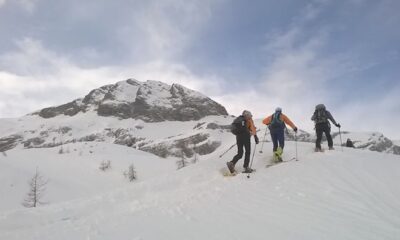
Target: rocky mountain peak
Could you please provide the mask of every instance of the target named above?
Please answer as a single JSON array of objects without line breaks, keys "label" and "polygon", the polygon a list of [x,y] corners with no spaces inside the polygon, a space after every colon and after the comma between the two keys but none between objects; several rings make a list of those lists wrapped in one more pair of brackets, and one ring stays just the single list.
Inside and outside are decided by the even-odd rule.
[{"label": "rocky mountain peak", "polygon": [[83,98],[55,107],[46,108],[34,113],[44,118],[51,118],[60,115],[72,116],[89,111],[95,111],[100,116],[112,116],[124,119],[130,118],[141,119],[147,122],[159,122],[167,120],[172,121],[182,121],[197,120],[210,115],[228,115],[226,109],[221,105],[204,95],[195,91],[178,84],[169,85],[159,81],[150,80],[143,82],[133,79],[118,82],[115,84],[106,85],[92,91]]}]

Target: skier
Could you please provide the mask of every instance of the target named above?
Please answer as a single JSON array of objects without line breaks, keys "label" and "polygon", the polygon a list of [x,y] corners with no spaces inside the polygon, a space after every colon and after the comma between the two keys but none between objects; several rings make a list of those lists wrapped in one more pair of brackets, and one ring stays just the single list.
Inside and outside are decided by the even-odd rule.
[{"label": "skier", "polygon": [[245,149],[244,169],[243,173],[250,173],[254,170],[249,167],[251,147],[251,136],[254,136],[255,142],[257,145],[259,142],[258,136],[256,134],[256,128],[252,119],[252,115],[250,111],[244,110],[241,116],[237,117],[232,124],[232,131],[236,136],[236,140],[238,151],[237,155],[233,157],[232,161],[226,163],[228,168],[231,173],[235,173],[235,164],[242,158],[243,154],[243,146]]},{"label": "skier", "polygon": [[332,138],[330,133],[331,129],[330,124],[328,120],[330,120],[335,126],[339,128],[341,127],[339,123],[336,123],[335,119],[332,116],[330,112],[326,110],[326,108],[324,104],[319,104],[315,106],[315,111],[311,119],[311,120],[315,122],[315,128],[317,137],[316,142],[316,146],[315,151],[318,152],[322,152],[321,143],[322,138],[322,134],[325,133],[328,143],[329,150],[334,150]]},{"label": "skier", "polygon": [[353,143],[349,137],[346,142],[346,147],[352,148],[356,148],[355,147]]},{"label": "skier", "polygon": [[289,125],[295,132],[297,132],[297,128],[293,123],[287,116],[282,113],[282,109],[278,106],[275,110],[275,113],[268,117],[263,120],[263,124],[268,125],[273,143],[273,148],[274,158],[275,162],[280,162],[282,161],[282,157],[284,146],[284,131],[286,127],[285,123]]}]

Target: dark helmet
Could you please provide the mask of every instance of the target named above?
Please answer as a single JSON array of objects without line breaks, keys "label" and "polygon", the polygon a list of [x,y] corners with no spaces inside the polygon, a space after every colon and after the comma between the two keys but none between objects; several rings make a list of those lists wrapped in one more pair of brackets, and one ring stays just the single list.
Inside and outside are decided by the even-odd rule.
[{"label": "dark helmet", "polygon": [[247,110],[244,110],[242,114],[244,117],[248,117],[251,118],[252,116],[251,112]]},{"label": "dark helmet", "polygon": [[325,110],[326,108],[324,104],[319,104],[317,105],[316,105],[315,109],[318,110]]}]

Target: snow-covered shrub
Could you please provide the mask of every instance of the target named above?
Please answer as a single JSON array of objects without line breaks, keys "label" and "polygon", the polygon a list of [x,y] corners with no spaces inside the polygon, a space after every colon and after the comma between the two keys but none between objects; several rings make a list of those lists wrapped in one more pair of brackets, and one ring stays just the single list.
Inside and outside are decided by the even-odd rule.
[{"label": "snow-covered shrub", "polygon": [[177,165],[177,170],[178,170],[185,167],[189,165],[189,164],[186,160],[185,155],[182,151],[180,155],[181,155],[180,161],[179,159],[176,163]]},{"label": "snow-covered shrub", "polygon": [[126,178],[129,178],[127,179],[131,182],[137,179],[137,176],[134,165],[132,164],[131,164],[128,169],[128,170],[123,173]]},{"label": "snow-covered shrub", "polygon": [[104,159],[100,164],[99,169],[102,171],[106,171],[110,169],[111,169],[111,161],[109,160],[105,161]]}]

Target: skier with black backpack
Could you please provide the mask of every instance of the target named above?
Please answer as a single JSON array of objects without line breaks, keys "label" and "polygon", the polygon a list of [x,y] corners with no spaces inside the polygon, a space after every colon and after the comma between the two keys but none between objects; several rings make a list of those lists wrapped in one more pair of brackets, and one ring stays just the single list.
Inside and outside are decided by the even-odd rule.
[{"label": "skier with black backpack", "polygon": [[256,128],[252,119],[252,115],[250,111],[244,110],[241,116],[236,118],[231,125],[231,131],[236,137],[238,152],[233,158],[231,162],[227,162],[227,166],[229,170],[232,174],[235,173],[235,164],[242,158],[243,154],[243,148],[245,148],[245,157],[243,166],[244,170],[243,173],[250,173],[255,171],[249,167],[251,147],[251,136],[254,136],[256,144],[260,143],[258,137],[256,134]]},{"label": "skier with black backpack", "polygon": [[322,134],[325,133],[328,143],[329,150],[334,150],[332,138],[330,132],[331,132],[331,128],[330,124],[328,120],[330,120],[334,125],[340,129],[340,124],[336,122],[330,112],[326,110],[326,108],[324,104],[320,104],[316,105],[314,114],[312,115],[311,120],[314,121],[315,125],[316,135],[317,135],[315,151],[318,152],[322,152],[321,143],[322,138]]},{"label": "skier with black backpack", "polygon": [[280,162],[282,161],[282,157],[284,145],[284,131],[286,127],[285,123],[289,125],[295,132],[297,132],[297,128],[293,123],[287,116],[282,113],[282,109],[278,106],[275,110],[275,113],[268,117],[263,120],[263,124],[269,125],[268,126],[273,144],[274,161],[276,162]]}]

